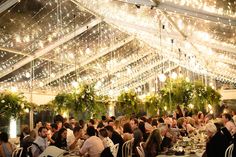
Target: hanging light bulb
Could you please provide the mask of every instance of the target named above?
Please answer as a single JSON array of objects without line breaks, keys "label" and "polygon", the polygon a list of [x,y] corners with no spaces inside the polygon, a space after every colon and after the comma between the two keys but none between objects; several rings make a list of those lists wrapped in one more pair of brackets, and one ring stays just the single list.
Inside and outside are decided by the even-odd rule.
[{"label": "hanging light bulb", "polygon": [[159,75],[159,79],[161,82],[165,82],[166,81],[166,77],[163,73]]},{"label": "hanging light bulb", "polygon": [[208,107],[211,111],[212,107],[210,104],[209,105],[208,103]]},{"label": "hanging light bulb", "polygon": [[194,107],[194,105],[193,104],[189,104],[189,108],[193,109]]},{"label": "hanging light bulb", "polygon": [[186,82],[190,82],[190,81],[189,77],[186,77],[185,81],[186,79]]},{"label": "hanging light bulb", "polygon": [[78,87],[78,82],[76,81],[72,81],[71,83],[74,88]]},{"label": "hanging light bulb", "polygon": [[108,95],[113,96],[114,93],[113,90],[109,90]]},{"label": "hanging light bulb", "polygon": [[43,82],[40,82],[39,85],[41,87],[45,86],[44,85]]},{"label": "hanging light bulb", "polygon": [[55,74],[53,73],[52,72],[50,76],[53,78],[55,77]]},{"label": "hanging light bulb", "polygon": [[166,111],[167,110],[167,106],[164,106],[164,110]]},{"label": "hanging light bulb", "polygon": [[142,91],[140,87],[138,87],[137,91],[140,92]]},{"label": "hanging light bulb", "polygon": [[13,92],[17,92],[18,90],[18,88],[14,86],[12,86],[10,90]]},{"label": "hanging light bulb", "polygon": [[18,34],[15,38],[16,42],[20,43],[21,41],[21,39],[19,35]]},{"label": "hanging light bulb", "polygon": [[171,74],[171,78],[175,80],[176,78],[177,80],[177,74],[178,73],[174,72]]},{"label": "hanging light bulb", "polygon": [[23,40],[26,42],[29,42],[30,40],[30,38],[28,34],[27,36],[25,36]]},{"label": "hanging light bulb", "polygon": [[31,76],[29,72],[28,72],[25,74],[26,78],[30,78]]},{"label": "hanging light bulb", "polygon": [[86,48],[85,52],[87,52],[85,53],[89,55],[91,52],[90,48]]}]

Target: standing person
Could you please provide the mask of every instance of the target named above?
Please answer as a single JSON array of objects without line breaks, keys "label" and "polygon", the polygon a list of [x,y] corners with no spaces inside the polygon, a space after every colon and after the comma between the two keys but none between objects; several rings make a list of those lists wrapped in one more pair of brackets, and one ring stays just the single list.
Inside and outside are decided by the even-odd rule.
[{"label": "standing person", "polygon": [[8,140],[9,138],[7,133],[6,132],[2,132],[0,135],[0,144],[1,142],[0,149],[0,156],[3,157],[11,157],[12,153],[14,149],[13,143],[12,145]]},{"label": "standing person", "polygon": [[48,146],[47,134],[47,130],[46,127],[40,127],[38,130],[38,136],[32,145],[32,153],[33,157],[38,157]]}]

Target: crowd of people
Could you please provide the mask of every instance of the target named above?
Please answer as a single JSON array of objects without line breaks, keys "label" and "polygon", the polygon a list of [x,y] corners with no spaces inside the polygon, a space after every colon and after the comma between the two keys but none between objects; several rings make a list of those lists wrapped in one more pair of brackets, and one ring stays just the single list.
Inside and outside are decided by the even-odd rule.
[{"label": "crowd of people", "polygon": [[[22,156],[28,156],[38,157],[48,146],[52,145],[65,150],[76,151],[77,155],[95,157],[110,157],[115,156],[122,157],[122,145],[128,141],[132,141],[132,157],[139,157],[139,153],[135,147],[142,147],[146,157],[155,157],[162,153],[166,152],[175,145],[177,141],[195,134],[200,131],[204,131],[207,136],[205,150],[202,150],[205,157],[224,157],[225,151],[231,144],[235,146],[236,128],[235,122],[236,118],[235,112],[229,113],[224,113],[219,117],[215,117],[211,114],[204,115],[201,111],[194,115],[185,115],[178,106],[173,115],[167,116],[147,118],[146,116],[138,117],[134,115],[130,117],[123,116],[121,117],[110,117],[102,116],[101,120],[91,119],[87,122],[82,120],[76,121],[74,117],[70,117],[68,120],[59,115],[54,117],[54,123],[47,122],[43,125],[41,121],[38,121],[34,129],[30,131],[29,127],[25,127],[22,131],[20,139],[20,146],[24,148]],[[14,149],[12,145],[8,141],[8,135],[3,132],[0,135],[0,140],[1,144],[0,149],[0,156],[8,157]],[[119,144],[118,154],[114,148],[115,144]],[[233,156],[236,156],[236,151],[234,148]],[[29,146],[31,148],[30,153],[28,150]]]}]

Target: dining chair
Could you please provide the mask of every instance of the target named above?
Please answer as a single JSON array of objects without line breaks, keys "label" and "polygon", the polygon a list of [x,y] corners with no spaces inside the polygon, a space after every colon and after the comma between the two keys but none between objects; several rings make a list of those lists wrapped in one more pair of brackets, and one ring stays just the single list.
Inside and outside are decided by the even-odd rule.
[{"label": "dining chair", "polygon": [[119,147],[119,143],[116,144],[110,148],[112,153],[113,157],[117,157],[117,155]]},{"label": "dining chair", "polygon": [[225,157],[233,157],[233,154],[234,144],[232,144],[226,149],[225,153]]},{"label": "dining chair", "polygon": [[143,148],[142,148],[139,146],[136,147],[138,153],[140,157],[145,157],[145,154]]},{"label": "dining chair", "polygon": [[18,148],[17,148],[13,151],[12,156],[13,157],[21,157],[22,155],[23,149],[24,148],[20,147]]},{"label": "dining chair", "polygon": [[133,144],[134,138],[130,140],[125,142],[122,147],[122,157],[132,157]]}]

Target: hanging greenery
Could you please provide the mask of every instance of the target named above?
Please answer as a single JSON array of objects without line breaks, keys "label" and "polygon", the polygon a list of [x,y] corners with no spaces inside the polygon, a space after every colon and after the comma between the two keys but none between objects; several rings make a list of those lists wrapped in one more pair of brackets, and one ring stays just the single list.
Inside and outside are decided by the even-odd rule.
[{"label": "hanging greenery", "polygon": [[188,82],[183,79],[171,80],[172,79],[168,80],[167,81],[164,87],[164,88],[161,89],[160,94],[161,95],[160,99],[160,103],[163,105],[168,106],[168,109],[172,110],[176,108],[177,105],[188,107],[189,103],[194,105],[194,109],[198,111],[205,111],[206,105],[209,104],[214,105],[212,106],[219,105],[221,96],[217,91],[213,89],[209,86],[205,86],[203,83],[199,82],[193,82],[195,83]]},{"label": "hanging greenery", "polygon": [[142,103],[140,99],[138,98],[137,93],[136,93],[133,91],[129,91],[127,92],[122,92],[118,97],[118,101],[115,108],[117,113],[120,115],[124,115],[126,114],[131,115],[133,113],[137,113],[142,110]]},{"label": "hanging greenery", "polygon": [[52,103],[53,104],[55,104],[55,106],[54,110],[59,113],[61,114],[65,111],[69,109],[71,109],[71,108],[73,105],[73,95],[70,93],[59,93],[55,98]]},{"label": "hanging greenery", "polygon": [[4,91],[0,93],[0,116],[8,118],[13,117],[15,118],[21,115],[24,111],[24,109],[28,108],[27,104],[26,103],[25,98],[22,94],[14,93],[8,91]]},{"label": "hanging greenery", "polygon": [[148,113],[149,114],[153,116],[157,114],[159,108],[159,110],[162,110],[163,108],[163,106],[161,106],[160,101],[160,96],[157,94],[154,94],[146,96],[145,101],[145,108]]},{"label": "hanging greenery", "polygon": [[84,84],[80,85],[80,86],[78,94],[76,92],[74,93],[73,94],[74,97],[73,97],[75,101],[74,106],[73,104],[72,108],[74,111],[85,112],[91,112],[89,113],[93,112],[93,111],[95,107],[95,94],[94,87],[91,85],[85,84]]},{"label": "hanging greenery", "polygon": [[55,108],[57,112],[61,114],[66,111],[67,112],[74,112],[74,114],[83,113],[87,113],[86,117],[89,118],[90,118],[96,110],[97,113],[97,109],[99,111],[101,111],[103,108],[104,107],[96,103],[96,97],[93,85],[83,84],[81,84],[78,89],[77,87],[72,93],[61,93],[56,96],[52,103],[53,104],[55,104]]},{"label": "hanging greenery", "polygon": [[96,96],[95,105],[94,107],[93,118],[101,118],[102,115],[106,115],[106,114],[108,110],[108,109],[110,102],[111,104],[110,99],[112,99],[107,96],[99,95],[101,96]]},{"label": "hanging greenery", "polygon": [[168,106],[169,109],[171,109],[175,108],[176,105],[182,105],[186,106],[191,102],[193,89],[193,85],[190,83],[182,79],[178,79],[174,80],[172,79],[168,79],[165,84],[165,86],[161,89],[160,93],[161,97],[160,102],[162,105],[163,106]]},{"label": "hanging greenery", "polygon": [[220,104],[220,100],[221,96],[218,92],[211,87],[209,86],[205,86],[200,82],[195,82],[194,85],[194,89],[192,98],[191,103],[194,104],[195,108],[195,109],[206,112],[205,111],[206,105],[209,104],[215,107]]}]

